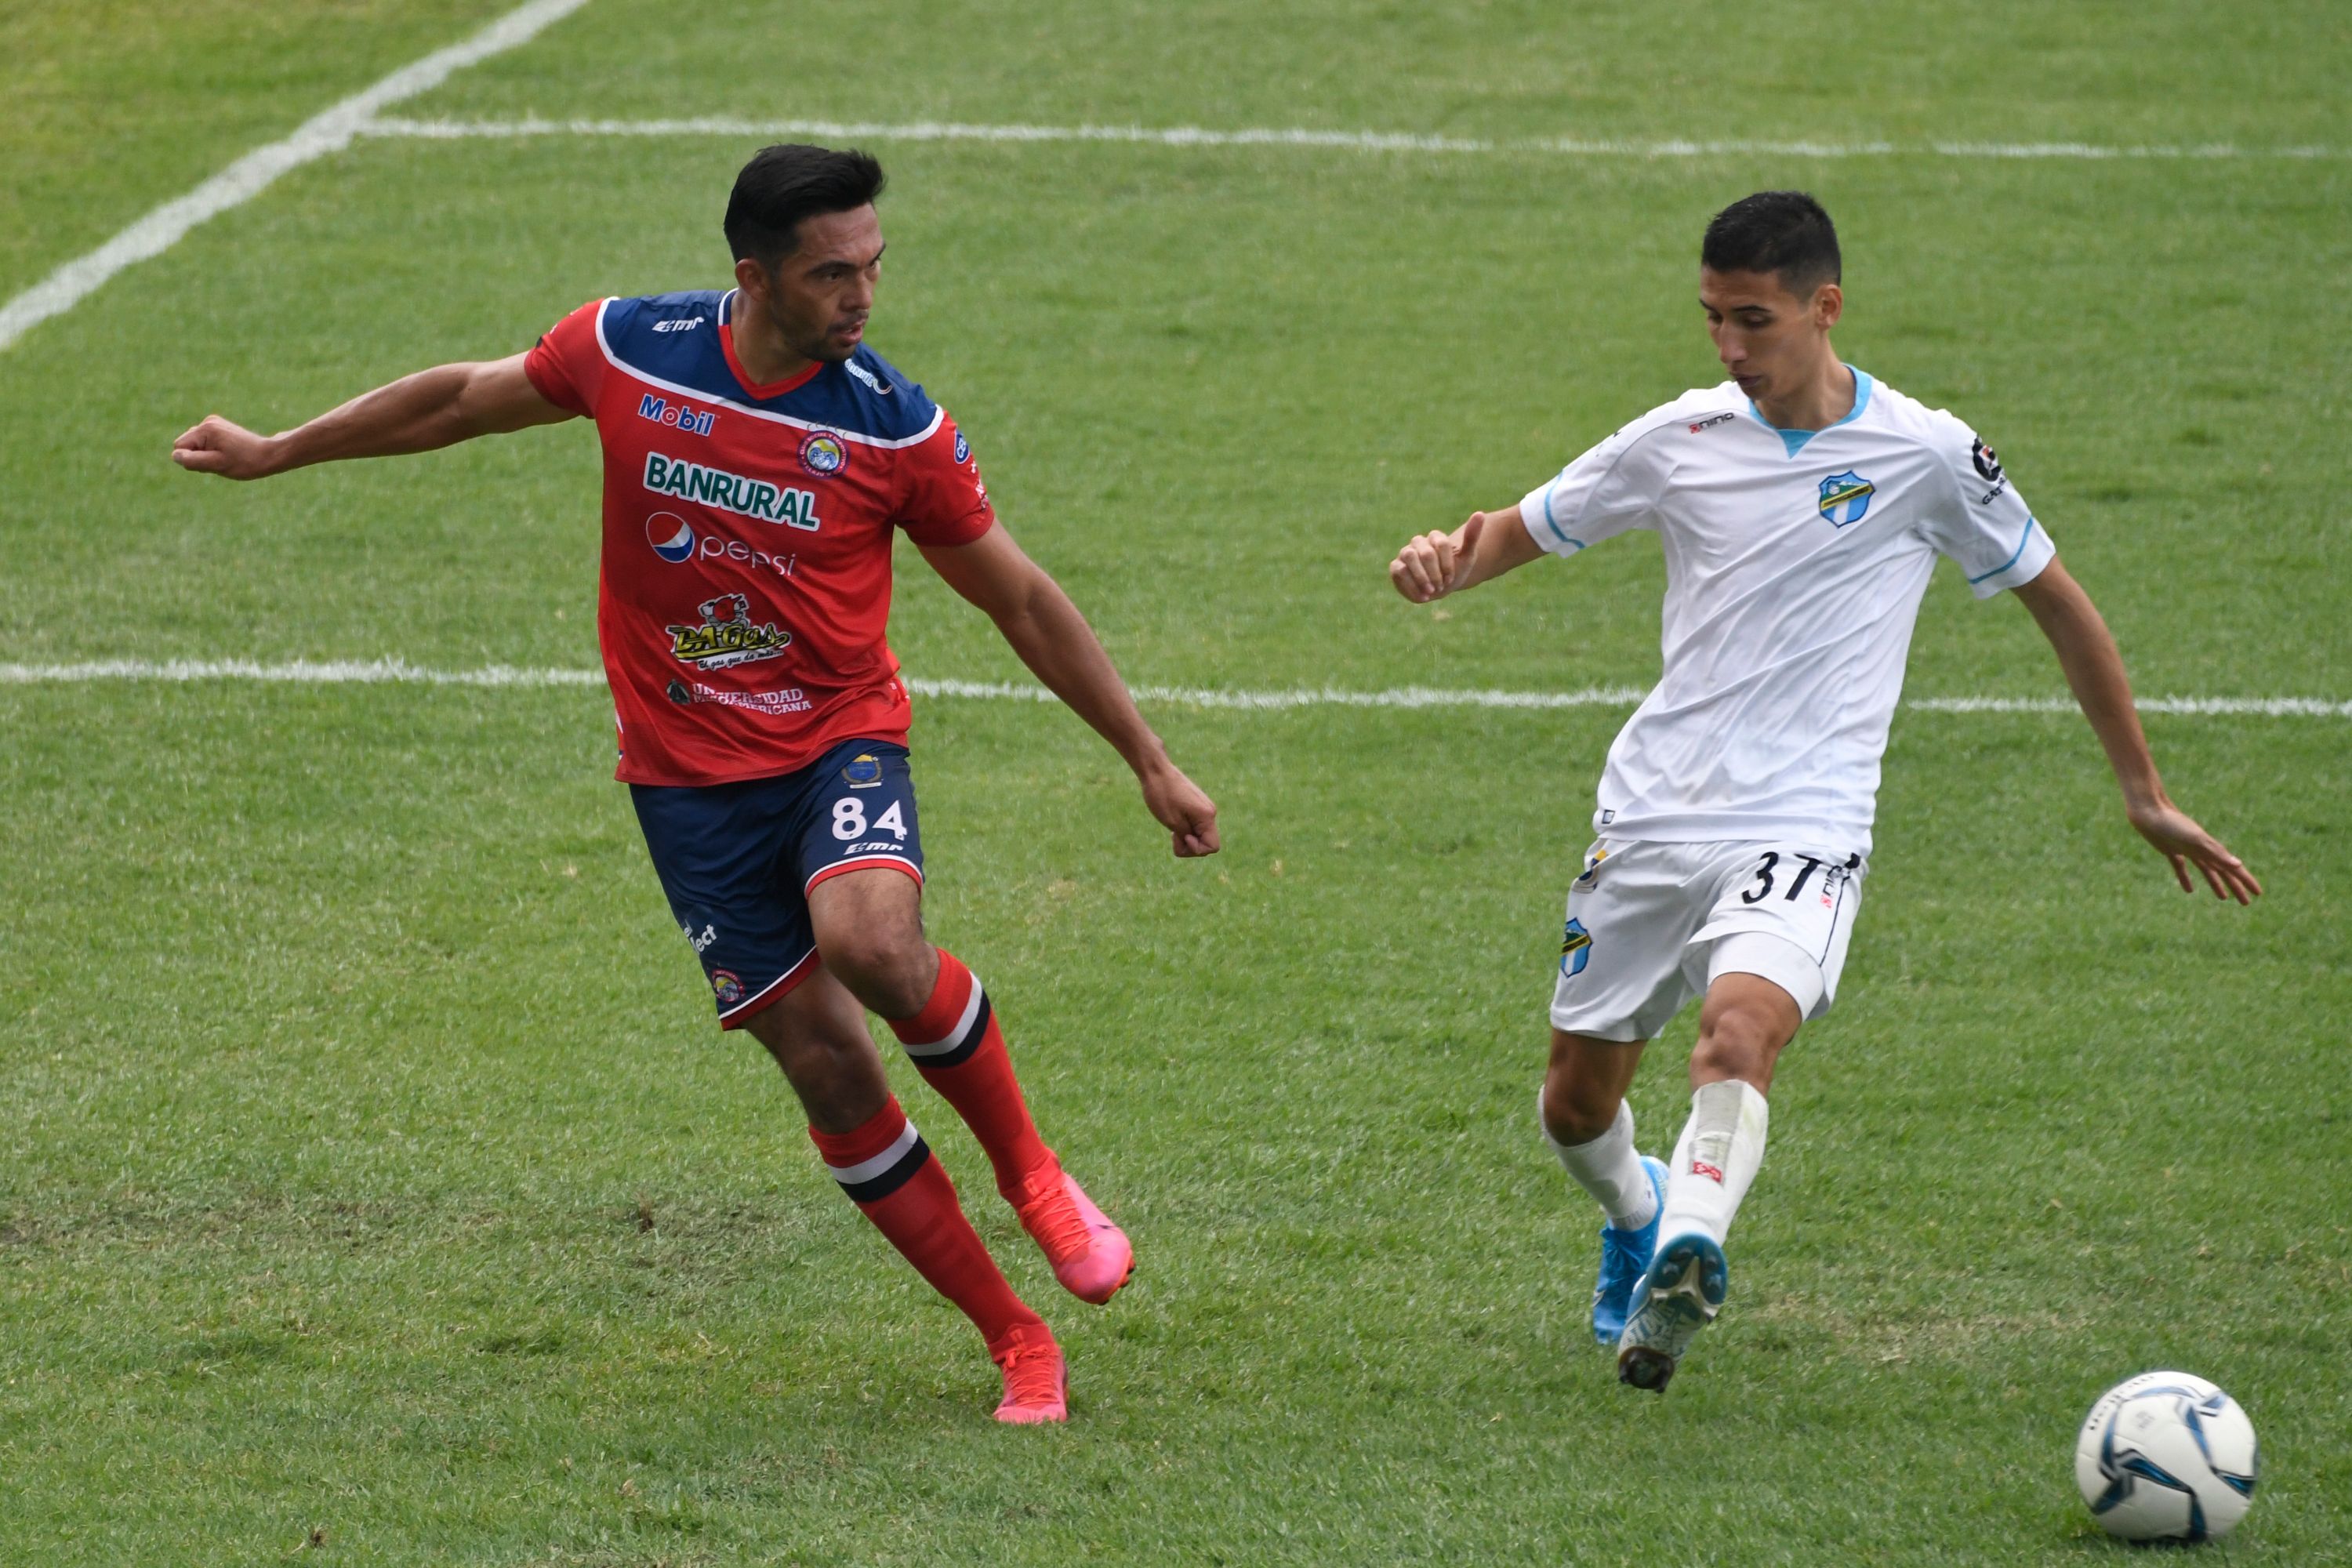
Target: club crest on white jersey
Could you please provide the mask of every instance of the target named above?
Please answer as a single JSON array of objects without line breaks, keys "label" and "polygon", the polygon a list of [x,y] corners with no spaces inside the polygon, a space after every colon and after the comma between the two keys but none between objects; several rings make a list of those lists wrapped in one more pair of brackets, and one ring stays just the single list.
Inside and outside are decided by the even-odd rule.
[{"label": "club crest on white jersey", "polygon": [[1874,488],[1868,479],[1850,469],[1821,480],[1818,507],[1821,514],[1837,528],[1859,521],[1866,515]]}]

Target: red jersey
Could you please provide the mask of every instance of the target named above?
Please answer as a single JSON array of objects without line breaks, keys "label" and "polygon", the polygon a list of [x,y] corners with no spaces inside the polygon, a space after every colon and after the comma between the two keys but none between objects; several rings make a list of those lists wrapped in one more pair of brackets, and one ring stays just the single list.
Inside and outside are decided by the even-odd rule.
[{"label": "red jersey", "polygon": [[730,289],[593,301],[563,318],[524,359],[528,378],[550,403],[596,421],[604,468],[598,633],[621,732],[620,780],[646,784],[710,784],[791,773],[851,737],[904,742],[910,710],[887,640],[894,527],[923,545],[961,545],[983,535],[994,516],[967,443],[941,409],[867,347],[773,384],[753,384],[733,352]]}]

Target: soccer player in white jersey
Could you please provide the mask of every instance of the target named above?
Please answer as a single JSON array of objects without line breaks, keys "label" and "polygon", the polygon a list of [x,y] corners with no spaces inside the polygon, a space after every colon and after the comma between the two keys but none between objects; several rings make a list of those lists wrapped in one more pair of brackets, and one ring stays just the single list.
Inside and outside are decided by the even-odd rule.
[{"label": "soccer player in white jersey", "polygon": [[[1390,565],[1391,581],[1409,601],[1427,604],[1550,553],[1570,557],[1632,528],[1656,531],[1664,546],[1663,676],[1612,745],[1600,787],[1594,841],[1570,887],[1538,1118],[1545,1139],[1606,1215],[1591,1324],[1630,1385],[1663,1391],[1689,1343],[1726,1299],[1726,1230],[1762,1161],[1774,1063],[1803,1022],[1829,1009],[1861,900],[1881,763],[1916,613],[1937,555],[1953,559],[1979,599],[2010,589],[2039,624],[2115,771],[2131,826],[2168,859],[2184,891],[2194,866],[2216,896],[2246,902],[2262,889],[2242,862],[2168,799],[2137,721],[2125,669],[2106,626],[1993,454],[1961,420],[1913,400],[1839,361],[1829,338],[1843,310],[1838,243],[1828,214],[1801,192],[1763,192],[1729,205],[1710,223],[1702,247],[1699,299],[1728,381],[1686,395],[1629,423],[1517,503],[1409,542]],[[1690,1070],[1694,1103],[1669,1164],[1638,1155],[1626,1092],[1644,1045],[1694,995],[1704,997]]]}]

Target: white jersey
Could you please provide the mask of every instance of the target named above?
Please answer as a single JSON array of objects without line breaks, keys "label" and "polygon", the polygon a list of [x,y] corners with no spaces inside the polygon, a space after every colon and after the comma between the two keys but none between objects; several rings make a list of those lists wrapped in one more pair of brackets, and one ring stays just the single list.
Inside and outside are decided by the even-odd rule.
[{"label": "white jersey", "polygon": [[2033,579],[2054,556],[2054,546],[1969,426],[1855,372],[1855,405],[1844,420],[1814,433],[1773,428],[1733,383],[1691,392],[1625,426],[1520,502],[1521,521],[1544,550],[1568,556],[1630,528],[1660,533],[1668,577],[1662,623],[1663,676],[1610,748],[1594,827],[1612,837],[1690,842],[1793,838],[1868,853],[1881,763],[1918,607],[1938,552],[1956,560],[1979,598]]}]

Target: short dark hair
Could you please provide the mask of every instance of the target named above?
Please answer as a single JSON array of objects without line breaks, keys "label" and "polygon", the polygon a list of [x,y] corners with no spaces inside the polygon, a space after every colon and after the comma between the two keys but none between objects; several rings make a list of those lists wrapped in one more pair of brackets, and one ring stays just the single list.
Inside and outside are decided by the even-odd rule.
[{"label": "short dark hair", "polygon": [[1800,298],[1808,297],[1822,285],[1842,280],[1841,255],[1833,224],[1824,208],[1809,194],[1795,191],[1764,191],[1741,198],[1717,214],[1706,227],[1702,248],[1702,266],[1716,272],[1746,271],[1778,275],[1782,287]]},{"label": "short dark hair", "polygon": [[763,147],[738,174],[726,210],[723,229],[735,259],[753,259],[770,269],[798,248],[798,225],[810,216],[854,210],[871,204],[883,193],[887,179],[877,160],[862,151],[831,149],[809,144],[785,143]]}]

